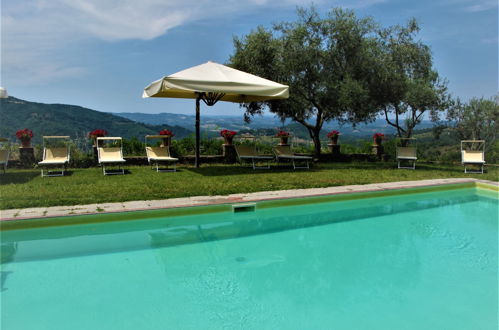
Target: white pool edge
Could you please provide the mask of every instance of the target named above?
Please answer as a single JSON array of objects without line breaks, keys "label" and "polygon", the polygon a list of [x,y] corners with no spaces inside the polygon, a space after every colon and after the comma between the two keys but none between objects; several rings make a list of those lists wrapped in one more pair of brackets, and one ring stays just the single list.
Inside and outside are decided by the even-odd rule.
[{"label": "white pool edge", "polygon": [[238,203],[255,202],[267,200],[308,197],[337,194],[360,192],[368,192],[397,189],[464,183],[482,183],[499,187],[499,182],[469,178],[453,178],[449,179],[439,179],[382,183],[359,185],[337,186],[333,187],[301,189],[258,192],[211,196],[198,196],[183,198],[176,198],[160,200],[149,200],[79,205],[67,206],[58,206],[0,210],[0,221],[66,216],[108,213],[183,207],[201,206],[234,203]]}]

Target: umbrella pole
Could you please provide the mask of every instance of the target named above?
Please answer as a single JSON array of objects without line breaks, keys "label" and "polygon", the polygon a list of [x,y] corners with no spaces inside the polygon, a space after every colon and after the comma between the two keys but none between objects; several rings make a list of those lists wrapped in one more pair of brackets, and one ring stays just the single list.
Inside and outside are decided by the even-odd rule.
[{"label": "umbrella pole", "polygon": [[200,167],[200,101],[201,97],[199,95],[196,99],[196,121],[195,125],[196,131],[195,160],[195,167],[198,168]]}]

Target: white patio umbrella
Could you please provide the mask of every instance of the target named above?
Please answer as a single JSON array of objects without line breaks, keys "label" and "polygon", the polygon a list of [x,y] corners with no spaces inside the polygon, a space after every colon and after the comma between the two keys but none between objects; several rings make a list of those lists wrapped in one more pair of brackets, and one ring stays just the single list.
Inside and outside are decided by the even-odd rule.
[{"label": "white patio umbrella", "polygon": [[0,87],[0,98],[8,98],[8,94],[6,89],[2,87]]},{"label": "white patio umbrella", "polygon": [[240,103],[288,98],[289,94],[289,87],[260,77],[213,62],[208,62],[203,64],[187,69],[165,77],[152,83],[144,89],[143,98],[152,97],[159,97],[182,98],[196,99],[196,154],[195,163],[198,168],[200,164],[199,150],[200,130],[200,100],[204,101],[206,105],[213,106],[218,100]]}]

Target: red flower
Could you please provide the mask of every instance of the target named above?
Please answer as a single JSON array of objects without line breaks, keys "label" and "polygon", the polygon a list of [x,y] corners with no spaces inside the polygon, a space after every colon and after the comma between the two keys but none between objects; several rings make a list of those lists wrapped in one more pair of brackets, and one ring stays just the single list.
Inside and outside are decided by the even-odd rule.
[{"label": "red flower", "polygon": [[172,132],[167,129],[164,129],[160,131],[159,134],[160,135],[164,135],[173,137],[175,135]]},{"label": "red flower", "polygon": [[16,132],[16,136],[19,140],[24,141],[30,141],[33,136],[33,134],[32,130],[26,128],[23,130],[19,130]]},{"label": "red flower", "polygon": [[336,130],[334,130],[332,131],[327,133],[327,137],[330,138],[337,136],[341,135],[340,134],[340,132]]},{"label": "red flower", "polygon": [[96,129],[90,132],[89,131],[88,137],[92,139],[96,139],[98,137],[105,137],[108,133],[108,132],[102,129]]},{"label": "red flower", "polygon": [[290,134],[291,133],[281,130],[279,130],[276,135],[276,137],[288,137]]},{"label": "red flower", "polygon": [[384,134],[380,133],[376,133],[373,135],[373,139],[382,139],[384,138]]},{"label": "red flower", "polygon": [[238,133],[235,131],[230,130],[226,129],[225,129],[221,131],[220,130],[220,135],[224,137],[232,137]]}]

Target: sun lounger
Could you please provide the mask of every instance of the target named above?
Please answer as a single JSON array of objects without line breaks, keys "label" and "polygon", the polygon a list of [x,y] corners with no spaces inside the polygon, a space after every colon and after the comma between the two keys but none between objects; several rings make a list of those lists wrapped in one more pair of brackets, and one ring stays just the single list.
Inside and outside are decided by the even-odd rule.
[{"label": "sun lounger", "polygon": [[[309,156],[307,156],[295,155],[291,150],[290,146],[275,146],[273,149],[274,152],[278,163],[283,160],[290,161],[292,162],[293,168],[294,169],[309,169],[309,161],[313,160],[313,158]],[[303,166],[296,166],[296,162],[303,162],[307,165]]]},{"label": "sun lounger", "polygon": [[[252,162],[252,169],[270,169],[270,162],[275,158],[270,155],[258,155],[255,145],[236,145],[235,147],[237,155],[241,163],[246,162]],[[265,162],[268,164],[265,166],[257,166],[257,162]]]},{"label": "sun lounger", "polygon": [[[396,150],[397,155],[396,156],[398,163],[398,168],[401,169],[403,168],[408,169],[415,169],[415,164],[417,159],[416,152],[416,147],[397,147]],[[404,162],[402,161],[406,161],[413,164],[409,167],[405,166],[401,166],[401,162]]]},{"label": "sun lounger", "polygon": [[0,138],[0,143],[2,143],[4,144],[1,150],[0,151],[0,166],[4,167],[3,168],[3,173],[6,173],[6,169],[7,167],[10,154],[10,151],[7,138]]},{"label": "sun lounger", "polygon": [[[165,139],[165,135],[145,135],[146,154],[148,159],[148,162],[152,167],[155,163],[157,172],[176,172],[176,163],[178,162],[178,158],[171,157],[170,149],[168,145],[154,146],[148,146],[148,140],[157,139],[161,139],[161,140]],[[158,163],[166,163],[167,167],[165,168],[160,168]],[[168,168],[168,163],[173,163],[173,168]]]},{"label": "sun lounger", "polygon": [[[41,177],[50,176],[64,176],[66,167],[69,163],[70,155],[69,136],[43,136],[43,160],[37,163],[41,168]],[[56,167],[61,169],[51,170],[47,170],[44,174],[44,167]]]},{"label": "sun lounger", "polygon": [[[464,173],[478,173],[483,174],[483,170],[485,162],[484,154],[484,148],[485,140],[462,140],[461,143],[461,147],[462,163],[464,166]],[[480,169],[480,171],[471,171],[466,168],[467,165],[478,166]]]},{"label": "sun lounger", "polygon": [[[176,172],[176,163],[178,160],[178,158],[171,157],[169,147],[163,146],[165,147],[156,147],[146,146],[146,150],[148,161],[150,165],[156,164],[156,172]],[[160,162],[168,164],[169,163],[173,163],[173,169],[166,168],[162,169],[158,167]]]},{"label": "sun lounger", "polygon": [[[122,137],[97,137],[98,153],[98,163],[102,166],[104,175],[120,174],[124,174],[124,169],[120,166],[127,161],[123,158],[122,145]],[[100,147],[107,141],[114,141],[119,146],[106,146]],[[115,170],[106,170],[106,165],[117,165],[119,169]]]}]

